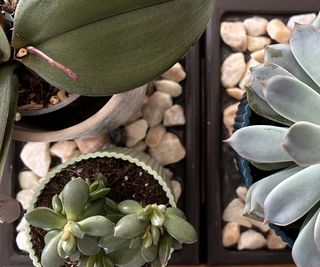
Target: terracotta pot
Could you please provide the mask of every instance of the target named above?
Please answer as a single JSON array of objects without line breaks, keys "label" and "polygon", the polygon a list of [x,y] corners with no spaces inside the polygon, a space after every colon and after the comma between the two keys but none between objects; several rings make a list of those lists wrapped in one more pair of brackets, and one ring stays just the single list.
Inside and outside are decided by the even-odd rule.
[{"label": "terracotta pot", "polygon": [[57,110],[56,112],[44,114],[38,116],[24,117],[22,121],[15,123],[13,134],[13,138],[21,141],[44,142],[52,142],[60,140],[64,140],[77,138],[83,135],[96,134],[102,131],[110,131],[127,122],[131,115],[137,111],[142,106],[147,86],[146,85],[130,91],[114,95],[111,97],[91,97],[81,98],[82,102],[78,101],[76,105]]}]

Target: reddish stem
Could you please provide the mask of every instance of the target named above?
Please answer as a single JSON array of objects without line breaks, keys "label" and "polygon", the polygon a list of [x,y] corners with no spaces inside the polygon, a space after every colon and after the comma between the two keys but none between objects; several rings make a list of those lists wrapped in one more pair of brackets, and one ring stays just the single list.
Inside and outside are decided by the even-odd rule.
[{"label": "reddish stem", "polygon": [[77,74],[67,67],[60,63],[54,60],[47,55],[43,52],[32,46],[29,46],[25,49],[29,52],[27,53],[33,54],[39,58],[42,59],[47,62],[52,66],[62,70],[63,71],[70,77],[75,80],[79,80],[80,78]]}]

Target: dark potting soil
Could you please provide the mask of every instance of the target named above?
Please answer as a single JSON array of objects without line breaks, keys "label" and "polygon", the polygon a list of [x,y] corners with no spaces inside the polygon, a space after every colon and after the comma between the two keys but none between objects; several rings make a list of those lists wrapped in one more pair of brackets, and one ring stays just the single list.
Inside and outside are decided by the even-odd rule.
[{"label": "dark potting soil", "polygon": [[[74,164],[64,169],[59,173],[48,183],[36,202],[36,207],[43,206],[51,208],[51,200],[53,196],[60,193],[66,183],[68,183],[72,177],[81,177],[84,179],[89,178],[91,181],[96,174],[101,173],[107,177],[108,185],[112,190],[107,194],[109,198],[117,202],[127,199],[133,199],[144,204],[151,204],[155,203],[168,204],[168,198],[160,185],[152,176],[140,167],[127,161],[111,158],[92,158]],[[45,245],[44,238],[46,231],[38,228],[32,227],[31,234],[36,254],[36,255],[40,260],[41,254]],[[77,266],[75,262],[66,262],[64,266],[68,267]]]}]

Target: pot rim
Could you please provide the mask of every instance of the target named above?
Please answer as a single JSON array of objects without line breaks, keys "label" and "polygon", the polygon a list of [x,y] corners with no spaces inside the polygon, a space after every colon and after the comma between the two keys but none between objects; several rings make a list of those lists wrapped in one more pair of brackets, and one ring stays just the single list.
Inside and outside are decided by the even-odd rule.
[{"label": "pot rim", "polygon": [[[28,212],[34,209],[34,206],[39,196],[42,192],[48,182],[58,173],[63,169],[75,163],[81,162],[81,161],[93,158],[104,158],[104,157],[120,159],[132,163],[146,171],[156,179],[160,185],[165,192],[171,206],[176,208],[176,205],[172,191],[170,181],[166,176],[163,168],[157,161],[152,158],[147,154],[143,152],[134,151],[133,149],[125,148],[120,148],[111,148],[106,151],[102,151],[85,154],[79,156],[75,158],[69,160],[59,165],[50,171],[47,176],[43,179],[33,195],[32,200],[29,207],[26,212]],[[26,226],[27,245],[29,256],[33,263],[34,267],[42,267],[40,260],[35,254],[32,243],[30,234],[31,228],[29,223],[27,223]]]}]

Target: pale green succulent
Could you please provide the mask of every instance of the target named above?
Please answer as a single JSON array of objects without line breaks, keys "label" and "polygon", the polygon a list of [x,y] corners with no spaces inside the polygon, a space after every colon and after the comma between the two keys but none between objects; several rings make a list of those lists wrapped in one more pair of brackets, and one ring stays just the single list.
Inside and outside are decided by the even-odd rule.
[{"label": "pale green succulent", "polygon": [[185,215],[180,209],[163,205],[152,204],[144,207],[139,203],[133,200],[125,200],[118,204],[106,197],[109,190],[106,186],[108,180],[100,174],[95,177],[93,184],[80,178],[75,178],[68,182],[60,194],[52,198],[52,209],[45,207],[38,207],[28,212],[25,216],[27,221],[35,227],[39,227],[48,231],[45,237],[46,245],[42,253],[41,260],[42,267],[53,267],[60,266],[68,259],[75,261],[80,261],[82,266],[107,267],[117,266],[124,267],[139,267],[149,262],[154,267],[166,266],[173,250],[180,249],[183,243],[191,244],[197,241],[197,235],[192,225],[185,220]]},{"label": "pale green succulent", "polygon": [[295,263],[300,267],[315,267],[320,265],[320,219],[318,202],[320,201],[320,64],[320,50],[318,46],[320,42],[320,14],[312,25],[296,25],[290,41],[290,45],[282,44],[272,45],[266,48],[265,55],[265,63],[252,69],[252,86],[247,89],[248,101],[251,107],[256,113],[286,126],[257,125],[245,127],[236,131],[227,142],[234,148],[239,155],[247,159],[258,168],[269,170],[281,170],[257,182],[250,187],[247,195],[244,214],[258,220],[282,226],[288,225],[307,215],[298,237],[293,247],[292,253]]}]

